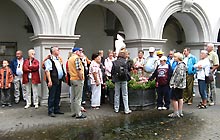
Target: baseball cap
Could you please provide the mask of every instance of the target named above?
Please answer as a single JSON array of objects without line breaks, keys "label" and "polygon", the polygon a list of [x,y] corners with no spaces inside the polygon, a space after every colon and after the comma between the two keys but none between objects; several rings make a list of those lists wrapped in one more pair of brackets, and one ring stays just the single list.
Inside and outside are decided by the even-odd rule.
[{"label": "baseball cap", "polygon": [[79,51],[82,49],[75,47],[77,48],[73,48],[72,51],[72,52]]},{"label": "baseball cap", "polygon": [[157,50],[157,55],[165,54],[164,53],[164,52],[160,50],[158,52]]},{"label": "baseball cap", "polygon": [[149,52],[155,52],[155,48],[154,47],[150,47],[149,50]]},{"label": "baseball cap", "polygon": [[159,60],[164,61],[164,60],[167,61],[167,57],[166,56],[162,56]]}]

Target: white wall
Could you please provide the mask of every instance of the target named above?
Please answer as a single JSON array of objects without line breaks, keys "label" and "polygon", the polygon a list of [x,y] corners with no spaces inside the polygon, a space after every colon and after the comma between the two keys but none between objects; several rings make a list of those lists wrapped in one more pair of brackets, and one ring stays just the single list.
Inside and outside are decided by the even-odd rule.
[{"label": "white wall", "polygon": [[33,36],[33,34],[27,33],[25,28],[24,28],[26,17],[24,13],[17,5],[12,2],[8,0],[1,0],[0,9],[0,19],[1,17],[0,26],[0,42],[17,42],[17,49],[21,50],[23,51],[25,56],[27,56],[27,50],[33,47],[33,45],[30,41],[28,37]]},{"label": "white wall", "polygon": [[[106,52],[110,49],[113,49],[113,45],[114,41],[112,36],[107,36],[105,32],[104,31],[104,12],[102,7],[95,5],[90,5],[86,7],[81,14],[77,22],[76,30],[76,34],[77,34],[81,35],[80,39],[76,42],[76,46],[84,48],[85,54],[90,58],[91,58],[91,54],[95,52],[98,52],[98,50],[104,50],[104,52]],[[105,57],[107,54],[108,53],[105,53]]]}]

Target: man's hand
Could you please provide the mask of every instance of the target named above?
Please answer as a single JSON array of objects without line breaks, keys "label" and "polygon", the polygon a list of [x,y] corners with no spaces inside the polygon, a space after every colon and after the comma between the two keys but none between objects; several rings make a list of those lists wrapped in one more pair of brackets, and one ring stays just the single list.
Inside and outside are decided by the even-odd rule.
[{"label": "man's hand", "polygon": [[49,88],[52,87],[52,81],[50,81],[49,80],[48,85]]}]

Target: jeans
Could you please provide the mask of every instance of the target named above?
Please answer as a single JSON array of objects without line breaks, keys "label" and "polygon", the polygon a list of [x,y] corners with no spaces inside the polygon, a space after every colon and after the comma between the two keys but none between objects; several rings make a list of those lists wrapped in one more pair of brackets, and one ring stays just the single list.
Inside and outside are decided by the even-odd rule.
[{"label": "jeans", "polygon": [[14,91],[15,102],[19,102],[20,98],[20,88],[21,86],[23,97],[23,99],[26,100],[25,98],[26,94],[26,89],[24,84],[22,84],[22,77],[18,76],[15,76],[14,79],[13,84],[14,82],[15,93]]},{"label": "jeans", "polygon": [[11,104],[11,99],[10,92],[10,88],[8,89],[1,89],[1,101],[2,105]]},{"label": "jeans", "polygon": [[170,103],[170,90],[169,85],[164,85],[166,86],[158,86],[157,91],[158,96],[157,99],[157,107],[163,107],[163,106],[167,108],[168,109],[169,109]]},{"label": "jeans", "polygon": [[48,103],[48,114],[55,113],[60,111],[59,105],[60,101],[61,89],[61,83],[62,85],[61,79],[58,84],[53,84],[52,87],[49,88],[49,92]]},{"label": "jeans", "polygon": [[127,112],[129,111],[128,98],[128,92],[127,81],[123,81],[119,82],[115,82],[115,88],[114,103],[114,108],[117,113],[119,111],[120,99],[120,90],[121,88],[123,101],[124,107],[124,111]]},{"label": "jeans", "polygon": [[198,86],[200,95],[202,99],[203,100],[207,100],[207,93],[205,80],[199,80],[198,78]]}]

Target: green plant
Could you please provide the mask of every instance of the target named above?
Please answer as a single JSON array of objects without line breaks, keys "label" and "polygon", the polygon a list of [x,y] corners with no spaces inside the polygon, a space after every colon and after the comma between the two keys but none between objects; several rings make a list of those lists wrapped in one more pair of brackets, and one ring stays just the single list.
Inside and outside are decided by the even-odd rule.
[{"label": "green plant", "polygon": [[131,89],[137,90],[140,89],[144,90],[147,89],[151,89],[156,87],[156,83],[154,79],[153,81],[141,82],[139,80],[139,82],[134,79],[130,80],[128,83],[128,87]]},{"label": "green plant", "polygon": [[107,88],[110,89],[114,89],[114,87],[115,87],[113,82],[111,81],[113,80],[107,80],[106,83]]},{"label": "green plant", "polygon": [[[151,89],[156,87],[156,84],[155,80],[151,81],[144,82],[138,81],[134,78],[128,82],[128,88],[136,90],[143,89],[143,90],[147,89]],[[108,89],[114,89],[114,87],[115,87],[113,82],[111,81],[113,80],[107,80],[106,83]]]}]

